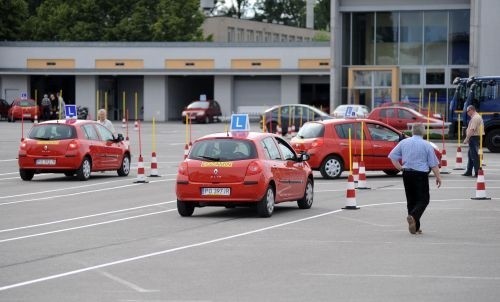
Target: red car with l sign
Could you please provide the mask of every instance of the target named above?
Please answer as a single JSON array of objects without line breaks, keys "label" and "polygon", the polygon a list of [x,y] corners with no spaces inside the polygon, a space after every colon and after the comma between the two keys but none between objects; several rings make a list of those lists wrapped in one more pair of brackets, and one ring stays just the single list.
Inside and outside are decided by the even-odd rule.
[{"label": "red car with l sign", "polygon": [[255,206],[260,217],[270,217],[273,213],[275,204],[288,201],[297,201],[298,207],[302,209],[307,209],[311,207],[313,202],[313,176],[310,166],[306,161],[309,156],[305,153],[297,154],[285,139],[273,134],[253,132],[244,132],[240,133],[220,133],[208,135],[198,139],[194,142],[186,159],[179,165],[176,183],[177,206],[180,216],[191,216],[196,207],[213,206],[223,206],[229,208],[237,206]]}]

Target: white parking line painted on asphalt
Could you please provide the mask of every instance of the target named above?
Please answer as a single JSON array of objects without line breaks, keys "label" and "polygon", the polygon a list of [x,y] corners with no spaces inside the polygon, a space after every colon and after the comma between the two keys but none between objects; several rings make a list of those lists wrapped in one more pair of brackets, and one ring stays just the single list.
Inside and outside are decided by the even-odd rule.
[{"label": "white parking line painted on asphalt", "polygon": [[139,218],[151,216],[178,210],[176,209],[171,209],[155,212],[144,214],[117,219],[107,221],[91,224],[75,227],[45,232],[34,234],[0,240],[0,243],[15,241],[23,239],[36,237],[64,232],[81,229],[93,227],[118,222]]},{"label": "white parking line painted on asphalt", "polygon": [[0,230],[0,233],[14,231],[31,228],[44,226],[61,223],[66,222],[73,221],[90,218],[106,215],[129,211],[162,205],[172,203],[177,201],[173,200],[171,201],[163,202],[152,204],[135,207],[128,208],[112,211],[105,212],[94,214],[76,217],[70,218],[54,221],[43,223],[25,226],[7,229]]},{"label": "white parking line painted on asphalt", "polygon": [[347,274],[325,273],[304,273],[303,275],[307,276],[338,277],[363,278],[397,278],[401,279],[408,278],[415,279],[413,278],[426,279],[447,279],[470,280],[480,280],[495,281],[500,280],[500,277],[492,277],[470,276],[465,276],[443,275],[399,275],[393,274],[395,275],[387,274]]},{"label": "white parking line painted on asphalt", "polygon": [[17,159],[2,159],[4,160],[0,160],[0,162],[4,162],[17,161]]},{"label": "white parking line painted on asphalt", "polygon": [[[70,196],[74,196],[78,195],[91,193],[98,192],[113,190],[129,187],[135,186],[144,185],[144,183],[134,183],[132,184],[124,185],[120,186],[100,189],[72,193],[66,194],[58,195],[43,197],[36,198],[24,200],[9,202],[0,203],[0,206],[29,202],[35,201],[46,200],[64,197]],[[164,180],[159,180],[149,181],[149,184],[154,184],[154,183],[170,181],[174,181],[176,179],[162,179]],[[29,195],[32,195],[37,193],[29,193]]]}]

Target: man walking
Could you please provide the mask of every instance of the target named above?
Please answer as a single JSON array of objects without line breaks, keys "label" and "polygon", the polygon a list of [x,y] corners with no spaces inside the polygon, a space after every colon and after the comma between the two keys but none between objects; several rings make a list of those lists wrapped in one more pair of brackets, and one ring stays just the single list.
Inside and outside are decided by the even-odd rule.
[{"label": "man walking", "polygon": [[429,203],[430,199],[428,173],[431,168],[436,178],[436,184],[438,188],[441,186],[441,178],[438,165],[439,161],[431,144],[423,139],[425,129],[422,123],[415,123],[412,127],[412,137],[401,141],[393,149],[388,156],[395,167],[403,173],[403,180],[407,202],[407,209],[408,213],[407,220],[410,234],[418,234],[422,233],[420,226],[420,219]]},{"label": "man walking", "polygon": [[467,109],[467,114],[470,118],[466,131],[466,136],[463,143],[469,145],[468,154],[468,161],[466,170],[463,176],[471,176],[474,169],[474,177],[477,177],[480,166],[480,160],[478,151],[479,149],[481,132],[484,127],[483,124],[483,120],[480,114],[476,112],[476,108],[472,105],[468,105],[466,111]]}]

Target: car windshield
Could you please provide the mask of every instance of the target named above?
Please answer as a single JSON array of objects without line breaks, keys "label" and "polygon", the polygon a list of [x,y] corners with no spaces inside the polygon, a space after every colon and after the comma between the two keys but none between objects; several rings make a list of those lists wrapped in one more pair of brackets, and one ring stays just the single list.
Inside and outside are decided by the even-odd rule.
[{"label": "car windshield", "polygon": [[21,101],[17,102],[17,105],[23,107],[30,107],[35,106],[35,104],[33,100],[19,100]]},{"label": "car windshield", "polygon": [[237,139],[228,138],[226,139],[210,139],[198,141],[193,145],[192,150],[189,155],[189,159],[194,159],[206,161],[230,161],[250,159],[258,157],[254,144],[250,141]]},{"label": "car windshield", "polygon": [[209,102],[207,101],[197,101],[192,103],[187,106],[187,109],[205,109],[209,108]]},{"label": "car windshield", "polygon": [[42,140],[60,140],[76,138],[76,133],[74,127],[69,125],[61,124],[41,124],[32,128],[29,134],[29,139]]},{"label": "car windshield", "polygon": [[324,134],[324,125],[319,123],[307,122],[309,123],[306,123],[302,126],[297,134],[298,138],[313,138],[322,137]]}]

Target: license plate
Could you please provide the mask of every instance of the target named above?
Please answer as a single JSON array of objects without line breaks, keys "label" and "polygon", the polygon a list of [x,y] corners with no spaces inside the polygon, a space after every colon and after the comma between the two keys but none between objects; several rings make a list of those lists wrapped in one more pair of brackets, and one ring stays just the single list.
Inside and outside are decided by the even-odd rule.
[{"label": "license plate", "polygon": [[36,161],[36,165],[54,165],[56,164],[56,160],[54,159],[37,159]]},{"label": "license plate", "polygon": [[230,188],[202,188],[202,189],[201,195],[208,196],[206,195],[213,196],[229,196],[230,194]]},{"label": "license plate", "polygon": [[31,117],[31,114],[27,113],[25,113],[24,112],[23,117]]}]

